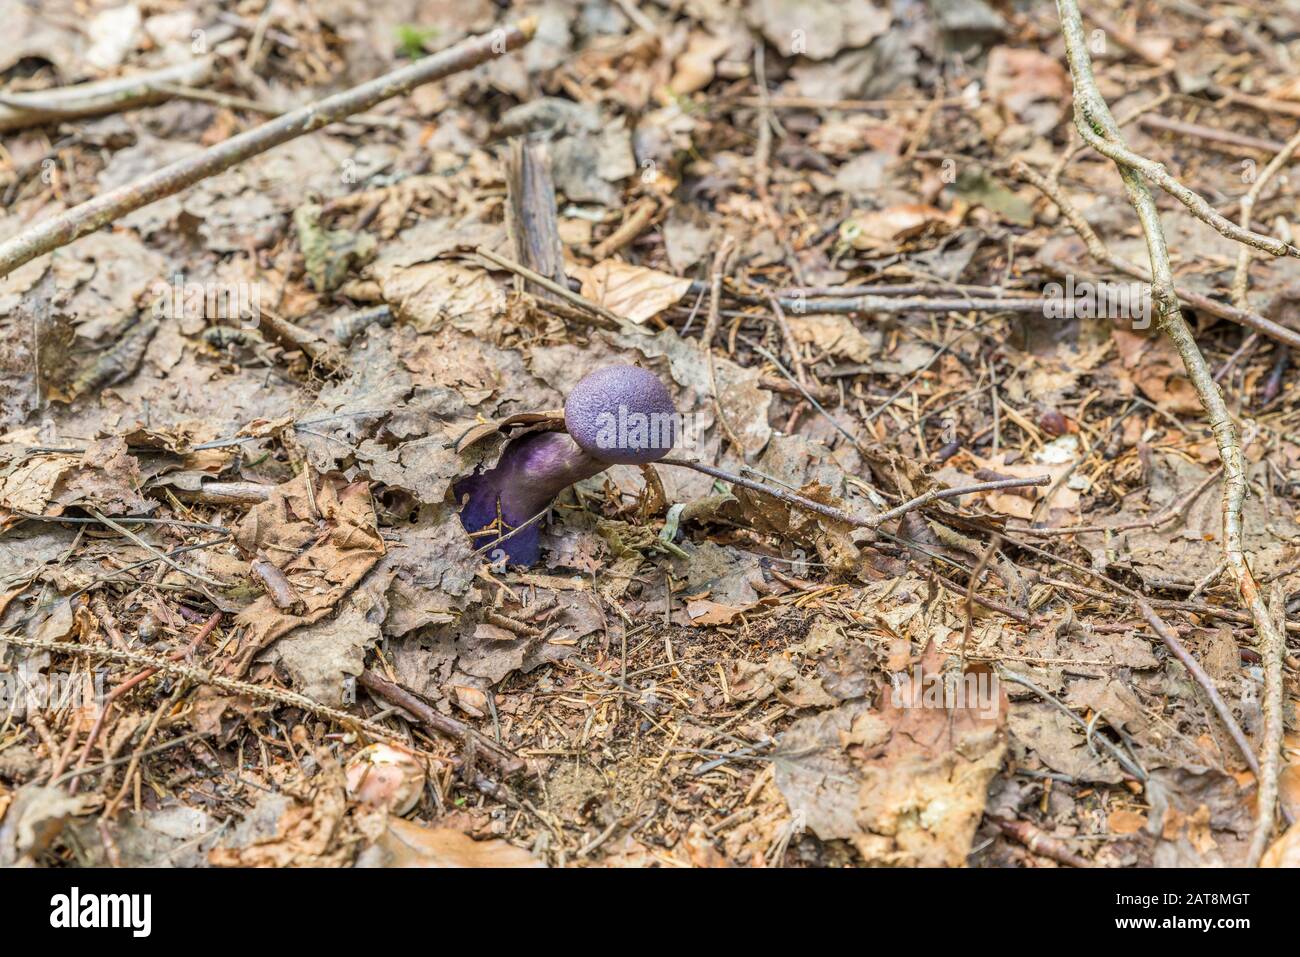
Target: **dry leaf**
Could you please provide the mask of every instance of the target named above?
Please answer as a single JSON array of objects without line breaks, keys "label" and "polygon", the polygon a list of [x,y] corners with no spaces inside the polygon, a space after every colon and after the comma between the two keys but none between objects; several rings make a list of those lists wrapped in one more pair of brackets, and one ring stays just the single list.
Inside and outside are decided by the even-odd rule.
[{"label": "dry leaf", "polygon": [[390,817],[385,831],[373,847],[364,852],[357,866],[449,868],[536,868],[545,866],[526,851],[501,840],[476,841],[467,835],[451,828],[423,826],[397,818]]},{"label": "dry leaf", "polygon": [[678,302],[690,288],[691,281],[652,269],[628,264],[619,260],[606,260],[588,269],[583,279],[582,294],[616,314],[636,323],[642,323]]}]

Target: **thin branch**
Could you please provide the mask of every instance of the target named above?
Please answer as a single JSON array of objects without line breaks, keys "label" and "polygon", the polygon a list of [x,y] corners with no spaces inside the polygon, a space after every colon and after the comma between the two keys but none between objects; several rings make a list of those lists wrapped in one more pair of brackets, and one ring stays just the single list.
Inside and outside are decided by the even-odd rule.
[{"label": "thin branch", "polygon": [[376,737],[407,745],[404,737],[372,721],[322,703],[295,692],[267,687],[213,673],[203,668],[171,661],[136,651],[30,637],[16,633],[0,633],[0,645],[8,644],[85,657],[95,657],[153,668],[160,672],[215,687],[235,695],[245,695],[297,708],[331,720],[346,727],[354,726]]},{"label": "thin branch", "polygon": [[[1056,205],[1069,224],[1083,240],[1091,258],[1115,270],[1144,282],[1151,282],[1150,271],[1111,252],[1078,210],[1065,196],[1060,188],[1028,167],[1022,160],[1018,159],[1011,164],[1011,172],[1019,178],[1033,185]],[[1243,325],[1284,344],[1300,347],[1300,333],[1279,324],[1254,311],[1222,303],[1183,287],[1175,286],[1174,290],[1179,299],[1202,311]],[[1054,271],[1073,272],[1076,278],[1093,281],[1091,277],[1074,267],[1056,266],[1049,262],[1045,266]]]},{"label": "thin branch", "polygon": [[[1244,458],[1236,427],[1222,394],[1184,318],[1173,283],[1170,258],[1156,202],[1141,174],[1151,175],[1152,164],[1127,150],[1106,104],[1097,89],[1076,0],[1057,0],[1075,91],[1076,116],[1081,135],[1101,138],[1092,126],[1106,134],[1108,147],[1120,144],[1113,157],[1127,157],[1116,160],[1130,202],[1138,216],[1147,242],[1157,314],[1156,325],[1173,341],[1204,409],[1223,464],[1223,556],[1236,582],[1240,598],[1250,614],[1262,649],[1282,641],[1244,555],[1242,511],[1246,490]],[[1268,246],[1253,242],[1249,244],[1272,251]]]},{"label": "thin branch", "polygon": [[97,230],[131,212],[175,193],[274,147],[372,107],[429,82],[466,70],[528,43],[537,27],[532,18],[465,41],[380,77],[298,109],[237,135],[192,157],[171,164],[140,179],[97,196],[58,215],[45,220],[0,245],[0,279],[27,262]]},{"label": "thin branch", "polygon": [[0,95],[0,132],[51,122],[118,112],[165,101],[173,95],[166,87],[173,84],[193,86],[207,82],[213,72],[214,58],[210,55],[148,73],[67,86],[35,93]]},{"label": "thin branch", "polygon": [[1024,687],[1055,708],[1089,734],[1089,738],[1101,744],[1125,771],[1138,780],[1145,783],[1148,778],[1147,772],[1106,737],[1091,735],[1089,725],[1072,710],[1049,692],[1039,686],[1028,677],[999,666],[996,670],[1002,679]]},{"label": "thin branch", "polygon": [[500,256],[484,245],[475,249],[476,254],[496,266],[523,277],[575,305],[619,327],[622,331],[644,333],[641,328],[622,316],[568,288],[564,285],[525,266]]},{"label": "thin branch", "polygon": [[[1255,205],[1265,186],[1281,168],[1288,164],[1293,156],[1300,147],[1300,132],[1296,133],[1281,149],[1261,172],[1249,191],[1240,201],[1240,221],[1243,228],[1249,225]],[[1238,252],[1238,259],[1232,287],[1232,301],[1237,308],[1249,309],[1248,291],[1249,267],[1251,259],[1251,248],[1244,244]]]},{"label": "thin branch", "polygon": [[1300,257],[1300,249],[1282,241],[1238,226],[1212,208],[1203,198],[1170,175],[1163,165],[1140,155],[1127,146],[1117,125],[1096,85],[1077,0],[1056,0],[1073,81],[1076,127],[1086,143],[1115,162],[1125,176],[1127,189],[1132,192],[1138,187],[1150,197],[1149,189],[1142,180],[1143,176],[1184,204],[1192,214],[1228,238],[1279,256]]},{"label": "thin branch", "polygon": [[[1153,603],[1131,588],[1110,578],[1094,568],[1082,565],[1024,542],[1008,539],[1017,547],[1045,557],[1085,575],[1095,578],[1129,598],[1174,655],[1182,662],[1196,682],[1200,684],[1248,764],[1257,773],[1257,763],[1246,737],[1229,708],[1223,700],[1212,678],[1196,661],[1174,632],[1159,616],[1153,607]],[[1094,597],[1110,599],[1110,595],[1044,577],[1044,584],[1060,585]],[[1158,602],[1162,607],[1189,610],[1204,610],[1185,602]],[[1226,611],[1209,608],[1210,613],[1228,615]]]},{"label": "thin branch", "polygon": [[[1266,850],[1272,833],[1279,792],[1280,758],[1284,739],[1284,726],[1283,713],[1285,644],[1280,642],[1267,646],[1261,644],[1260,651],[1264,672],[1264,725],[1259,762],[1256,823],[1246,861],[1248,868],[1257,866]],[[1270,608],[1277,626],[1272,637],[1277,639],[1285,625],[1285,595],[1280,582],[1275,580],[1270,589]]]},{"label": "thin branch", "polygon": [[440,714],[412,692],[367,668],[357,679],[358,683],[379,698],[408,712],[428,728],[456,741],[464,747],[473,749],[476,755],[487,760],[505,776],[512,776],[525,770],[524,761],[508,749],[452,717]]},{"label": "thin branch", "polygon": [[93,509],[91,513],[96,519],[130,540],[176,571],[209,585],[220,588],[227,587],[225,583],[202,574],[185,568],[179,564],[166,553],[144,541],[141,537],[124,526]]},{"label": "thin branch", "polygon": [[886,522],[938,500],[959,497],[968,494],[1019,487],[1043,486],[1051,482],[1050,476],[1037,476],[1029,478],[1010,478],[953,488],[935,488],[885,512],[869,516],[858,516],[833,506],[823,504],[791,492],[710,466],[677,458],[663,458],[658,463],[688,468],[758,493],[764,494],[790,505],[819,514],[855,527],[876,528]]},{"label": "thin branch", "polygon": [[1169,627],[1145,599],[1139,597],[1134,604],[1151,627],[1207,694],[1213,708],[1225,725],[1252,772],[1258,780],[1260,772],[1259,764],[1248,740],[1233,716],[1230,708],[1219,693],[1213,681]]}]

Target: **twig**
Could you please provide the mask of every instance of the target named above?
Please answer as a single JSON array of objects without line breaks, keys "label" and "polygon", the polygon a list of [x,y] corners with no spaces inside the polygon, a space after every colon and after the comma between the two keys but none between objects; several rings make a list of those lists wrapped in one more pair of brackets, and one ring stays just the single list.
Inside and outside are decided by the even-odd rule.
[{"label": "twig", "polygon": [[61,214],[42,221],[0,245],[0,279],[27,262],[94,231],[135,210],[173,194],[278,145],[365,110],[426,83],[463,71],[528,43],[537,26],[531,18],[482,36],[474,37],[380,77],[291,112],[212,147],[194,156],[168,165],[151,174],[97,196]]},{"label": "twig", "polygon": [[1072,867],[1081,868],[1089,868],[1093,865],[1086,859],[1074,853],[1061,841],[1047,834],[1031,823],[1016,819],[994,818],[994,822],[1005,835],[1024,845],[1030,852]]},{"label": "twig", "polygon": [[886,522],[938,500],[952,498],[974,493],[1018,487],[1047,485],[1051,482],[1050,476],[1038,476],[1030,478],[1011,478],[954,488],[935,488],[885,512],[869,516],[858,516],[833,506],[826,505],[796,494],[710,466],[675,458],[663,458],[658,463],[692,469],[710,476],[771,497],[790,505],[805,509],[856,527],[875,528]]},{"label": "twig", "polygon": [[790,354],[791,364],[798,384],[806,387],[808,378],[797,343],[784,311],[777,297],[769,297],[774,318]]},{"label": "twig", "polygon": [[406,738],[381,725],[291,691],[271,688],[217,674],[199,667],[177,663],[139,652],[102,646],[93,646],[26,636],[18,633],[0,633],[0,645],[9,644],[78,656],[97,657],[147,667],[197,683],[210,685],[235,695],[245,695],[300,709],[333,721],[345,727],[356,727],[373,736],[407,745]]},{"label": "twig", "polygon": [[436,711],[410,691],[368,669],[357,678],[358,683],[382,699],[405,710],[430,729],[455,740],[463,746],[473,746],[476,755],[486,758],[504,775],[508,777],[522,772],[525,767],[523,760],[506,748],[459,721]]},{"label": "twig", "polygon": [[[1152,114],[1142,116],[1139,122],[1141,126],[1205,140],[1269,153],[1275,153],[1282,149],[1284,144],[1275,141],[1170,119],[1159,115]],[[1242,227],[1248,228],[1248,222]]]},{"label": "twig", "polygon": [[914,372],[903,385],[866,416],[864,422],[869,425],[897,400],[901,396],[908,393],[915,382],[922,376],[944,355],[948,353],[957,342],[980,329],[980,323],[977,323],[957,334],[937,349],[927,362]]},{"label": "twig", "polygon": [[1224,723],[1251,770],[1258,779],[1260,773],[1259,764],[1244,733],[1232,715],[1231,710],[1219,693],[1213,681],[1169,627],[1144,598],[1138,597],[1135,603],[1138,610],[1156,633],[1207,694],[1214,709]]},{"label": "twig", "polygon": [[212,73],[214,57],[207,56],[149,73],[73,85],[34,93],[0,95],[0,131],[7,131],[49,122],[118,112],[164,101],[173,95],[161,87],[167,84],[195,85],[207,82]]},{"label": "twig", "polygon": [[[1084,242],[1091,258],[1117,271],[1133,277],[1143,282],[1151,282],[1151,272],[1110,252],[1078,210],[1064,195],[1062,190],[1032,170],[1022,160],[1018,159],[1011,164],[1011,172],[1036,188],[1051,200]],[[1179,298],[1197,309],[1251,328],[1264,335],[1291,346],[1300,346],[1300,333],[1277,323],[1256,312],[1219,302],[1181,286],[1175,286],[1174,291]],[[1058,266],[1048,261],[1043,264],[1054,271],[1074,273],[1077,278],[1093,281],[1092,277],[1074,267]]]},{"label": "twig", "polygon": [[994,535],[992,539],[979,557],[972,573],[969,577],[964,604],[965,622],[960,650],[960,663],[962,671],[965,672],[967,650],[973,627],[975,589],[991,559],[1001,543],[1001,536]]},{"label": "twig", "polygon": [[717,386],[715,357],[711,346],[720,322],[720,305],[722,281],[729,267],[735,248],[735,239],[728,234],[722,240],[714,256],[711,273],[709,303],[706,322],[699,342],[706,356],[711,396],[718,421],[729,440],[740,453],[744,456],[744,446],[732,427],[722,407]]},{"label": "twig", "polygon": [[[550,510],[549,504],[547,507],[517,526],[484,545],[477,548],[470,557],[472,559],[482,556],[519,533],[535,524],[547,515]],[[474,534],[481,535],[491,527]]]},{"label": "twig", "polygon": [[[1261,647],[1274,647],[1282,642],[1243,552],[1242,510],[1246,489],[1243,452],[1230,411],[1182,314],[1173,282],[1169,254],[1156,202],[1141,174],[1145,174],[1185,203],[1194,213],[1210,211],[1212,218],[1205,219],[1229,237],[1278,254],[1300,254],[1293,246],[1232,227],[1231,231],[1220,228],[1225,221],[1197,196],[1171,179],[1160,166],[1132,153],[1126,147],[1095,81],[1076,0],[1057,0],[1075,91],[1076,119],[1081,135],[1117,163],[1130,202],[1138,216],[1147,242],[1157,313],[1157,326],[1169,337],[1182,358],[1189,377],[1204,408],[1223,464],[1223,555],[1236,582],[1242,602],[1250,613]],[[1168,635],[1168,628],[1160,622],[1160,628]]]},{"label": "twig", "polygon": [[824,407],[812,393],[806,382],[797,378],[770,352],[758,343],[740,334],[740,339],[748,344],[761,356],[770,361],[785,378],[795,394],[801,395],[827,422],[856,447],[860,445],[857,439],[828,413]]},{"label": "twig", "polygon": [[50,782],[48,786],[56,786],[80,775],[90,775],[162,752],[199,738],[211,736],[214,732],[210,731],[195,731],[155,746],[131,754],[108,760],[92,766],[68,772]]},{"label": "twig", "polygon": [[1086,533],[1115,533],[1150,528],[1157,528],[1185,514],[1188,507],[1212,484],[1222,475],[1222,466],[1213,472],[1190,492],[1150,518],[1112,525],[1084,525],[1064,526],[1056,528],[1044,528],[1008,526],[1009,531],[1041,537],[1056,537]]},{"label": "twig", "polygon": [[1300,118],[1300,103],[1273,98],[1248,95],[1214,83],[1206,85],[1205,91],[1222,99],[1213,105],[1240,105],[1264,112],[1278,113]]},{"label": "twig", "polygon": [[[157,518],[141,516],[113,516],[115,521],[124,525],[139,524],[170,525],[178,527],[227,533],[230,531],[225,526],[166,518]],[[15,514],[26,520],[63,524],[102,524],[99,519],[64,515],[50,516],[20,511],[16,511]]]},{"label": "twig", "polygon": [[175,570],[189,577],[218,588],[224,588],[226,584],[201,573],[189,570],[180,565],[166,553],[144,541],[141,537],[116,521],[103,515],[96,510],[91,509],[91,513],[96,519],[129,539]]},{"label": "twig", "polygon": [[[1022,686],[1053,706],[1088,734],[1090,730],[1089,725],[1072,710],[1049,692],[1040,687],[1028,677],[999,666],[997,670],[1002,679]],[[1149,777],[1147,772],[1106,737],[1090,736],[1090,740],[1095,740],[1103,746],[1124,770],[1139,781],[1145,783]]]},{"label": "twig", "polygon": [[[1019,548],[1047,558],[1106,584],[1130,599],[1165,644],[1184,665],[1204,691],[1252,770],[1258,766],[1244,733],[1222,698],[1212,678],[1208,675],[1174,633],[1153,608],[1154,603],[1161,607],[1211,613],[1225,617],[1231,613],[1225,610],[1207,609],[1188,602],[1152,602],[1131,588],[1108,577],[1096,569],[1079,564],[1032,545],[1012,539],[1006,539]],[[1042,582],[1110,600],[1111,595],[1043,576]]]},{"label": "twig", "polygon": [[[1287,164],[1300,146],[1300,131],[1277,151],[1277,153],[1261,172],[1256,180],[1240,202],[1240,220],[1243,227],[1248,226],[1256,203],[1265,186],[1281,168]],[[1249,246],[1243,245],[1238,252],[1238,258],[1232,286],[1232,300],[1234,305],[1241,309],[1249,309],[1248,293],[1249,267],[1251,259],[1251,250]]]},{"label": "twig", "polygon": [[[287,110],[243,97],[200,88],[162,83],[152,83],[153,88],[176,98],[209,103],[231,110],[243,110],[270,117],[283,116]],[[401,130],[404,122],[413,122],[402,118],[373,114],[359,113],[349,117],[344,121],[350,124],[376,126],[397,130]]]},{"label": "twig", "polygon": [[300,351],[312,362],[332,374],[341,374],[347,367],[339,347],[283,318],[265,306],[259,309],[257,317],[258,328],[266,340],[276,343],[290,351]]},{"label": "twig", "polygon": [[[1262,641],[1259,649],[1264,671],[1264,724],[1259,761],[1256,823],[1245,864],[1248,868],[1257,866],[1268,846],[1273,827],[1279,792],[1280,759],[1285,731],[1283,713],[1285,644],[1280,642],[1267,647]],[[1275,639],[1281,635],[1285,620],[1285,594],[1279,581],[1273,581],[1270,591],[1270,607],[1276,626],[1271,637]]]},{"label": "twig", "polygon": [[475,249],[476,254],[501,268],[521,276],[575,305],[612,323],[624,331],[645,332],[631,321],[592,301],[561,284],[527,267],[498,255],[486,246],[480,246]]},{"label": "twig", "polygon": [[644,230],[653,222],[659,211],[659,206],[654,200],[646,198],[636,205],[620,226],[593,249],[592,258],[597,262],[603,261],[619,251],[639,237]]},{"label": "twig", "polygon": [[1077,0],[1057,0],[1073,83],[1076,126],[1084,141],[1119,166],[1132,202],[1137,203],[1144,193],[1154,215],[1155,205],[1143,176],[1180,201],[1195,216],[1229,239],[1244,243],[1275,255],[1300,257],[1300,249],[1280,240],[1239,227],[1214,210],[1204,199],[1169,174],[1162,164],[1148,159],[1128,148],[1104,99],[1097,88]]},{"label": "twig", "polygon": [[[1069,142],[1062,154],[1049,170],[1048,179],[1052,184],[1057,184],[1062,173],[1077,156],[1089,148],[1086,144],[1081,143],[1077,129],[1070,127]],[[1158,108],[1172,97],[1172,92],[1166,90],[1148,101],[1139,104],[1117,118],[1117,126],[1123,128],[1138,119],[1147,112]]]}]

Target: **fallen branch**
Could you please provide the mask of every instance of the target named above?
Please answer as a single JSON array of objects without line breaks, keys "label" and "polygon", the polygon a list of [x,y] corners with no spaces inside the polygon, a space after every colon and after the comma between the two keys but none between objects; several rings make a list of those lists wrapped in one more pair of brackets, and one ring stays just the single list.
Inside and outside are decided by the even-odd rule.
[{"label": "fallen branch", "polygon": [[[1248,867],[1257,867],[1268,846],[1272,834],[1279,793],[1280,759],[1284,741],[1284,722],[1283,713],[1285,644],[1281,643],[1265,646],[1261,643],[1260,651],[1264,673],[1264,698],[1263,702],[1264,722],[1259,762],[1256,823],[1246,861]],[[1270,593],[1270,610],[1277,625],[1273,637],[1280,635],[1285,621],[1285,594],[1279,581],[1273,581]]]},{"label": "fallen branch", "polygon": [[1202,197],[1170,175],[1163,165],[1132,151],[1125,142],[1107,104],[1097,88],[1077,0],[1057,0],[1073,83],[1076,127],[1085,142],[1120,167],[1132,203],[1136,206],[1144,193],[1154,214],[1155,204],[1145,180],[1149,180],[1181,202],[1193,215],[1226,237],[1278,256],[1300,257],[1300,249],[1278,239],[1260,234],[1234,224],[1211,207]]},{"label": "fallen branch", "polygon": [[1056,697],[1026,676],[1009,670],[1004,667],[997,667],[997,673],[1001,679],[1022,686],[1059,711],[1084,731],[1090,742],[1095,741],[1103,747],[1125,772],[1144,784],[1148,781],[1149,775],[1145,770],[1134,758],[1122,751],[1107,737],[1094,735],[1094,728]]},{"label": "fallen branch", "polygon": [[431,730],[453,739],[463,746],[472,747],[476,756],[483,757],[491,763],[506,777],[523,772],[525,766],[523,760],[505,748],[454,718],[439,713],[411,692],[370,670],[366,670],[357,679],[358,683],[383,700],[406,711]]},{"label": "fallen branch", "polygon": [[[1277,153],[1262,171],[1247,193],[1240,201],[1240,221],[1244,228],[1249,224],[1255,205],[1265,186],[1281,168],[1287,165],[1300,147],[1300,131],[1282,146]],[[1249,266],[1251,259],[1251,248],[1244,244],[1238,252],[1238,259],[1232,287],[1233,304],[1238,308],[1244,310],[1250,307],[1247,293],[1249,277]]]},{"label": "fallen branch", "polygon": [[0,95],[0,131],[7,131],[56,121],[108,114],[166,101],[174,95],[163,88],[170,85],[195,86],[209,81],[214,65],[214,57],[210,55],[191,61],[143,74],[73,85],[34,93]]},{"label": "fallen branch", "polygon": [[823,504],[791,492],[753,480],[710,466],[675,458],[663,458],[657,463],[688,468],[789,504],[856,527],[876,528],[886,522],[938,500],[958,497],[968,494],[1019,487],[1049,485],[1051,480],[1050,476],[1038,476],[1030,478],[1010,478],[953,488],[935,488],[892,509],[870,516],[858,516],[833,506]]},{"label": "fallen branch", "polygon": [[141,666],[201,684],[210,685],[232,694],[249,696],[297,708],[333,721],[345,727],[354,727],[376,737],[406,745],[406,738],[381,725],[291,691],[269,688],[214,673],[202,668],[171,661],[136,651],[30,637],[15,633],[0,634],[0,645],[7,644],[85,657],[100,658]]},{"label": "fallen branch", "polygon": [[1151,627],[1207,694],[1212,706],[1229,732],[1252,772],[1258,780],[1260,772],[1259,763],[1244,733],[1233,716],[1230,708],[1219,693],[1213,681],[1169,627],[1145,599],[1138,598],[1135,602],[1137,608]]},{"label": "fallen branch", "polygon": [[[1178,350],[1190,380],[1204,408],[1223,464],[1223,555],[1236,583],[1241,600],[1251,615],[1261,649],[1283,642],[1246,560],[1243,548],[1242,510],[1246,489],[1244,458],[1236,427],[1222,394],[1184,318],[1173,283],[1170,258],[1156,202],[1142,175],[1150,178],[1185,202],[1195,214],[1199,207],[1182,194],[1190,194],[1207,210],[1205,202],[1168,177],[1163,168],[1129,151],[1096,84],[1076,0],[1057,0],[1074,87],[1076,122],[1082,137],[1117,162],[1129,201],[1138,216],[1146,239],[1151,267],[1157,326]],[[1227,236],[1273,253],[1279,245],[1287,255],[1300,253],[1292,246],[1233,227],[1230,231],[1219,227],[1222,216],[1208,221]]]},{"label": "fallen branch", "polygon": [[465,41],[380,77],[291,112],[212,147],[195,156],[171,164],[132,183],[113,189],[40,223],[0,245],[0,279],[27,262],[84,236],[131,212],[175,193],[285,142],[317,130],[425,84],[468,69],[527,44],[536,30],[536,21],[531,18]]},{"label": "fallen branch", "polygon": [[995,822],[1004,835],[1013,839],[1025,846],[1030,852],[1068,866],[1079,868],[1092,868],[1091,862],[1076,854],[1063,842],[1047,834],[1033,824],[1019,819],[1003,818],[993,818]]},{"label": "fallen branch", "polygon": [[[1260,138],[1200,125],[1187,123],[1152,114],[1141,117],[1139,124],[1150,129],[1174,133],[1211,142],[1274,154],[1283,148],[1283,144],[1273,140]],[[1243,224],[1243,228],[1248,228],[1248,224]]]},{"label": "fallen branch", "polygon": [[[1258,775],[1258,763],[1249,746],[1249,742],[1229,708],[1223,700],[1212,678],[1199,664],[1171,628],[1164,622],[1153,608],[1154,603],[1131,588],[1110,578],[1094,568],[1082,565],[1026,543],[1007,538],[1015,546],[1047,558],[1108,585],[1128,598],[1169,649],[1185,666],[1193,678],[1203,689],[1252,771]],[[1111,595],[1043,576],[1042,583],[1063,587],[1106,600],[1111,600]],[[1161,602],[1161,606],[1203,611],[1184,602]]]},{"label": "fallen branch", "polygon": [[[1151,272],[1111,252],[1078,210],[1064,195],[1062,190],[1031,169],[1021,160],[1017,159],[1010,165],[1011,172],[1019,178],[1033,185],[1056,205],[1068,223],[1083,240],[1091,258],[1115,270],[1147,283],[1152,281]],[[1279,324],[1254,311],[1219,302],[1183,287],[1173,286],[1177,297],[1199,310],[1253,329],[1261,334],[1287,345],[1300,347],[1300,333]],[[1062,273],[1073,273],[1077,279],[1094,282],[1100,280],[1071,266],[1049,262],[1043,263],[1049,270]]]}]

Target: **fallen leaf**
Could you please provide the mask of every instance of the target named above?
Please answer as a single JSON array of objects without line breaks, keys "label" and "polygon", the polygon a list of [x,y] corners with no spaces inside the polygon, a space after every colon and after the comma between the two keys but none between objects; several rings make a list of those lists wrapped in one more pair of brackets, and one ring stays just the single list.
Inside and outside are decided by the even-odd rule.
[{"label": "fallen leaf", "polygon": [[841,225],[840,235],[852,248],[860,250],[879,250],[895,248],[898,244],[932,230],[939,232],[947,231],[957,224],[954,216],[930,205],[914,203],[897,204],[881,210],[857,213]]},{"label": "fallen leaf", "polygon": [[[774,777],[794,816],[821,839],[849,839],[868,864],[890,866],[963,866],[984,810],[988,784],[1001,765],[1006,748],[1005,724],[1006,705],[1000,689],[989,713],[980,702],[947,701],[931,707],[926,701],[923,681],[916,681],[894,701],[895,695],[887,695],[878,710],[859,700],[795,722],[780,738]],[[943,656],[932,650],[924,657],[920,674],[941,675]]]},{"label": "fallen leaf", "polygon": [[647,268],[628,264],[619,260],[605,260],[587,270],[583,279],[582,294],[616,314],[636,323],[642,323],[678,302],[690,288],[690,280]]},{"label": "fallen leaf", "polygon": [[464,833],[446,827],[427,827],[398,818],[390,817],[384,832],[372,847],[363,852],[358,862],[359,867],[436,868],[538,868],[546,866],[524,850],[497,839],[476,841]]}]

